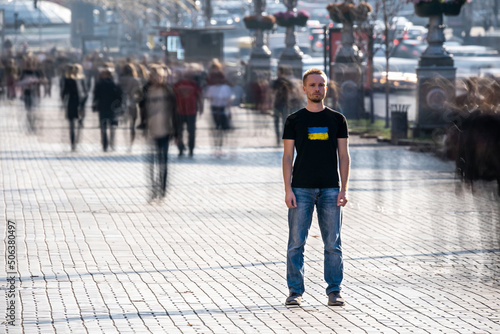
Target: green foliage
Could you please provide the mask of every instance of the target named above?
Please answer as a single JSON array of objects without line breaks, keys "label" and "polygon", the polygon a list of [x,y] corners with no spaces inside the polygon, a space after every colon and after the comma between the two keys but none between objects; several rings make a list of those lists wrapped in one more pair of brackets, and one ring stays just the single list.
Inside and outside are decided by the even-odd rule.
[{"label": "green foliage", "polygon": [[358,120],[348,120],[348,124],[350,132],[365,134],[365,135],[381,137],[387,139],[391,139],[391,132],[390,128],[385,128],[385,120],[380,119],[376,119],[373,124],[369,119],[360,119]]}]

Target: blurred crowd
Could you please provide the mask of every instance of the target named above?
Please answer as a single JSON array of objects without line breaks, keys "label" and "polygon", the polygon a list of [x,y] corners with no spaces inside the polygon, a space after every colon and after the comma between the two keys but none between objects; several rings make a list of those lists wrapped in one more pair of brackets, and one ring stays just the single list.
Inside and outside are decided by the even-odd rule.
[{"label": "blurred crowd", "polygon": [[171,143],[177,146],[179,157],[193,157],[196,145],[197,118],[205,111],[210,113],[209,117],[212,122],[213,155],[218,158],[227,155],[228,142],[235,127],[232,107],[246,107],[251,115],[275,117],[277,145],[281,142],[282,125],[288,114],[304,105],[300,79],[292,77],[292,70],[280,68],[277,80],[272,80],[260,72],[248,73],[227,67],[216,58],[208,64],[188,63],[167,65],[158,59],[149,59],[146,55],[139,59],[130,58],[114,59],[96,51],[86,55],[58,51],[55,47],[46,52],[32,53],[27,49],[19,53],[5,52],[0,63],[0,99],[7,101],[18,99],[22,100],[28,132],[36,133],[38,119],[43,112],[38,106],[44,98],[54,98],[60,101],[67,124],[69,143],[72,151],[77,152],[89,113],[95,112],[99,123],[102,150],[106,152],[115,150],[115,134],[119,125],[126,128],[129,152],[131,150],[138,135],[145,137],[150,144],[151,152],[148,156],[152,186],[151,199],[164,198],[166,190],[169,147]]},{"label": "blurred crowd", "polygon": [[[31,53],[28,48],[15,54],[9,49],[3,56],[0,63],[0,97],[8,100],[21,99],[24,103],[28,128],[32,132],[36,131],[37,118],[36,107],[44,97],[51,97],[55,84],[64,107],[69,126],[69,138],[72,151],[77,150],[81,130],[84,126],[87,110],[91,109],[99,114],[103,151],[114,150],[114,133],[119,120],[126,123],[130,131],[129,146],[131,150],[137,131],[148,133],[148,89],[159,72],[160,80],[167,90],[171,90],[176,101],[173,110],[176,140],[180,155],[192,156],[194,151],[196,126],[196,115],[202,113],[206,100],[212,117],[214,133],[214,154],[220,156],[224,154],[222,150],[228,131],[234,128],[231,112],[231,106],[244,106],[254,114],[274,117],[276,141],[280,145],[283,124],[288,114],[305,105],[301,79],[293,76],[293,70],[286,68],[279,68],[276,78],[271,79],[268,73],[257,71],[247,72],[245,66],[239,68],[227,67],[217,59],[213,59],[209,64],[193,63],[172,64],[166,65],[164,61],[144,55],[141,59],[129,58],[114,59],[96,51],[86,55],[59,51],[55,47],[47,52]],[[183,141],[182,131],[187,133],[187,142]],[[340,108],[333,100],[332,105]]]},{"label": "blurred crowd", "polygon": [[[152,149],[149,156],[152,184],[152,199],[165,197],[169,143],[177,146],[179,157],[193,157],[196,145],[197,118],[206,110],[212,123],[213,155],[219,158],[226,154],[225,149],[235,127],[232,111],[233,106],[243,107],[255,117],[269,117],[273,119],[276,144],[280,146],[283,127],[287,116],[305,105],[301,79],[294,77],[292,69],[285,67],[278,67],[277,76],[271,80],[268,73],[235,70],[214,59],[208,64],[188,63],[168,65],[158,59],[149,59],[146,55],[139,59],[130,58],[114,59],[96,51],[86,55],[58,51],[55,47],[47,52],[32,53],[27,49],[17,54],[7,51],[2,57],[0,63],[0,100],[22,99],[27,127],[31,133],[37,130],[37,108],[42,98],[50,98],[55,91],[63,106],[68,126],[68,136],[72,151],[76,151],[89,111],[97,113],[103,151],[115,150],[115,133],[119,123],[126,124],[129,151],[131,150],[138,133],[147,139]],[[498,180],[500,195],[500,112],[500,81],[493,77],[467,78],[457,84],[457,96],[455,101],[449,101],[445,113],[450,125],[445,134],[445,148],[447,157],[456,161],[458,177],[471,183],[479,179]],[[330,81],[325,105],[342,112],[342,106],[338,103],[337,84]],[[259,127],[257,123],[253,126],[257,132]]]}]

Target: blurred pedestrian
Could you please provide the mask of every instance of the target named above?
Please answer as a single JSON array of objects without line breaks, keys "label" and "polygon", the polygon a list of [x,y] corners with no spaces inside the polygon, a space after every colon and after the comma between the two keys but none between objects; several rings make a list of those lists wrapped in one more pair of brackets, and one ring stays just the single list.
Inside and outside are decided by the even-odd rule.
[{"label": "blurred pedestrian", "polygon": [[206,83],[208,86],[216,84],[217,77],[224,73],[224,70],[223,65],[217,58],[213,58],[208,67],[208,75],[207,73]]},{"label": "blurred pedestrian", "polygon": [[43,80],[43,74],[38,65],[36,58],[31,55],[25,57],[18,84],[21,88],[21,98],[24,103],[25,110],[27,114],[28,130],[32,132],[36,130],[37,116],[35,113],[35,109],[40,97],[40,85]]},{"label": "blurred pedestrian", "polygon": [[88,90],[90,91],[92,85],[93,71],[93,64],[91,55],[86,55],[82,61],[82,65],[85,77],[85,82]]},{"label": "blurred pedestrian", "polygon": [[341,113],[343,113],[342,107],[341,106],[339,102],[338,87],[338,85],[333,80],[329,80],[328,83],[327,95],[325,99],[327,105],[331,107],[332,109]]},{"label": "blurred pedestrian", "polygon": [[178,123],[176,119],[176,103],[175,94],[172,87],[166,83],[164,69],[159,65],[152,65],[150,69],[150,76],[149,80],[143,88],[142,99],[139,104],[141,109],[145,110],[147,129],[147,135],[152,147],[152,151],[149,157],[151,187],[152,185],[150,200],[161,199],[165,197],[167,181],[167,171],[169,140],[178,138]]},{"label": "blurred pedestrian", "polygon": [[232,89],[233,95],[233,101],[232,105],[235,106],[240,107],[243,102],[245,101],[246,95],[245,89],[243,87],[243,81],[242,76],[238,74],[234,74],[231,79],[230,81],[230,85]]},{"label": "blurred pedestrian", "polygon": [[138,117],[139,106],[139,102],[142,98],[142,86],[137,74],[136,69],[133,63],[128,63],[123,66],[122,73],[119,79],[119,83],[124,95],[123,99],[125,116],[129,125],[130,135],[130,150],[132,146],[136,135],[135,123]]},{"label": "blurred pedestrian", "polygon": [[248,93],[247,95],[250,103],[253,104],[255,110],[257,114],[261,114],[265,113],[266,100],[267,96],[267,90],[268,86],[267,81],[263,74],[259,72],[255,71],[251,74],[250,82],[248,84]]},{"label": "blurred pedestrian", "polygon": [[73,69],[74,77],[78,90],[78,96],[79,100],[78,109],[78,122],[80,127],[84,128],[84,122],[86,115],[86,104],[88,99],[89,91],[86,84],[86,80],[83,68],[79,63],[75,63],[72,68]]},{"label": "blurred pedestrian", "polygon": [[[324,277],[327,283],[328,306],[344,306],[344,300],[340,293],[343,276],[343,264],[341,242],[342,208],[347,204],[347,189],[350,167],[350,159],[348,147],[348,131],[346,119],[343,115],[325,106],[324,101],[327,90],[327,78],[323,71],[315,68],[305,72],[303,79],[303,90],[307,96],[307,106],[287,117],[283,136],[284,142],[283,165],[283,174],[285,190],[285,201],[288,209],[289,238],[287,252],[287,283],[290,293],[285,305],[300,305],[305,288],[304,283],[304,249],[312,220],[315,205],[324,246]],[[294,161],[294,150],[298,155]]]},{"label": "blurred pedestrian", "polygon": [[175,84],[173,88],[176,96],[177,104],[179,137],[177,144],[179,152],[179,156],[183,156],[186,147],[183,140],[184,124],[186,125],[188,136],[188,143],[189,157],[192,157],[195,145],[196,125],[196,121],[197,113],[202,114],[203,112],[203,95],[200,87],[194,79],[194,73],[190,71],[186,72],[181,80]]},{"label": "blurred pedestrian", "polygon": [[[108,147],[114,150],[115,131],[118,124],[118,120],[117,117],[120,112],[122,101],[122,93],[120,88],[113,80],[111,71],[107,68],[101,70],[97,81],[94,87],[92,109],[99,113],[99,120],[101,132],[101,138],[103,150],[104,152],[108,151]],[[108,129],[109,131],[109,139],[108,136]]]},{"label": "blurred pedestrian", "polygon": [[214,126],[214,137],[215,155],[220,158],[223,154],[222,147],[228,130],[232,129],[232,118],[230,109],[232,97],[232,91],[230,86],[226,83],[225,78],[222,72],[215,72],[212,77],[213,84],[209,86],[205,94],[205,98],[209,99]]},{"label": "blurred pedestrian", "polygon": [[[77,145],[81,128],[81,123],[79,122],[80,116],[80,107],[83,99],[86,99],[87,95],[85,84],[77,84],[78,76],[78,69],[73,65],[68,65],[67,67],[65,76],[63,82],[63,89],[61,92],[61,98],[66,111],[66,117],[69,121],[71,149],[75,152]],[[78,128],[76,127],[78,122]]]},{"label": "blurred pedestrian", "polygon": [[44,97],[51,97],[52,89],[52,80],[55,75],[55,65],[54,60],[52,56],[50,56],[45,58],[42,64],[44,75],[45,73],[44,92]]},{"label": "blurred pedestrian", "polygon": [[5,71],[7,90],[7,99],[11,100],[16,98],[17,94],[16,93],[16,88],[18,76],[18,68],[15,62],[15,58],[9,58],[5,67]]},{"label": "blurred pedestrian", "polygon": [[291,71],[289,68],[280,66],[277,73],[277,79],[272,82],[271,87],[273,94],[273,106],[274,120],[275,132],[277,141],[277,145],[281,144],[282,130],[284,127],[286,118],[287,118],[290,112],[290,107],[289,102],[291,98],[290,96],[292,93],[292,87],[293,83],[287,78],[290,75]]},{"label": "blurred pedestrian", "polygon": [[[138,76],[139,81],[140,80],[142,88],[149,80],[149,72],[148,67],[143,64],[144,63],[139,63],[136,68]],[[137,129],[145,130],[146,128],[146,116],[144,107],[139,109],[139,114],[140,118],[139,123],[136,128]]]}]

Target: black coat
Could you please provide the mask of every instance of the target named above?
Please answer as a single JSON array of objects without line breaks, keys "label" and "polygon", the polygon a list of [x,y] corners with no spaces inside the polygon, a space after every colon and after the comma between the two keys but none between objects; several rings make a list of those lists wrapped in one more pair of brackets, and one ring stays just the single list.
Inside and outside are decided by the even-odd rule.
[{"label": "black coat", "polygon": [[120,114],[121,110],[122,98],[122,92],[119,86],[111,79],[100,79],[96,84],[94,88],[94,93],[93,102],[92,106],[94,111],[98,111],[100,119],[106,118],[113,119]]},{"label": "black coat", "polygon": [[61,93],[61,97],[65,104],[66,108],[66,118],[71,119],[82,117],[83,111],[87,97],[87,91],[84,85],[80,79],[65,78],[63,81],[63,88]]}]

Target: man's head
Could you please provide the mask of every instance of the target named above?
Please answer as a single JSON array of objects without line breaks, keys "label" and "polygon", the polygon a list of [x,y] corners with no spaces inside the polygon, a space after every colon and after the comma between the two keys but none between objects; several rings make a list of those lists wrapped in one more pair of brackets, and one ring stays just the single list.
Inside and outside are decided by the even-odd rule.
[{"label": "man's head", "polygon": [[306,94],[308,101],[314,103],[319,103],[323,101],[326,97],[327,85],[327,78],[325,73],[318,69],[314,68],[305,72],[303,79],[303,89]]},{"label": "man's head", "polygon": [[304,73],[302,80],[303,82],[303,86],[306,86],[306,82],[307,78],[311,75],[322,75],[324,78],[326,83],[328,81],[327,78],[326,74],[321,70],[316,68],[313,68],[308,70]]},{"label": "man's head", "polygon": [[150,67],[150,82],[154,84],[162,84],[164,80],[165,72],[163,68],[159,65],[158,65],[155,64]]}]

